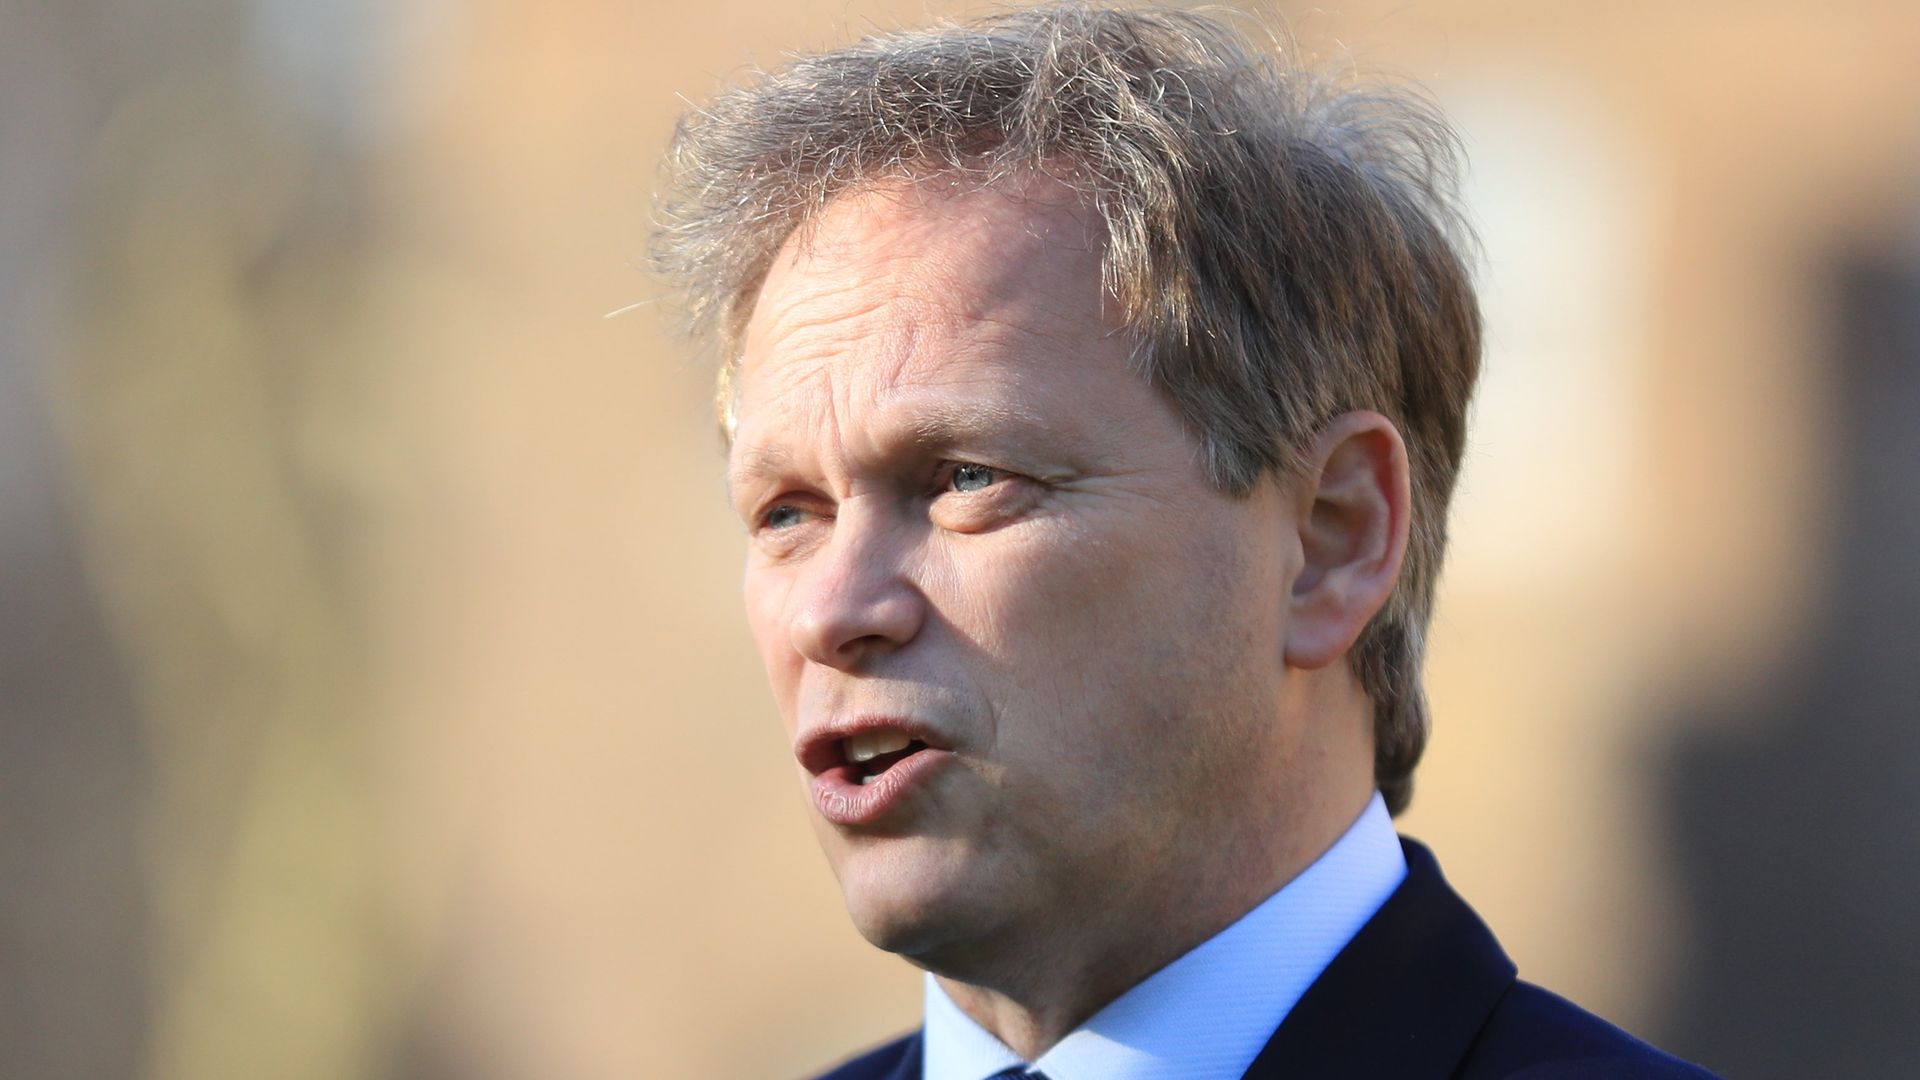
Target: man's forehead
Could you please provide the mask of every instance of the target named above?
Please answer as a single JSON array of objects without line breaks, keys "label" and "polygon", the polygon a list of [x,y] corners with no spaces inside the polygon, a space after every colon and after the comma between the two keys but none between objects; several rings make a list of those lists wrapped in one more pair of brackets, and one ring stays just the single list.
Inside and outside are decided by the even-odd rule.
[{"label": "man's forehead", "polygon": [[[826,209],[808,235],[790,240],[766,278],[745,334],[734,384],[736,419],[772,408],[818,409],[828,403],[872,405],[880,397],[965,385],[981,408],[1000,398],[1003,410],[1017,410],[1018,385],[1046,375],[1029,364],[984,362],[1084,352],[1121,329],[1107,321],[1101,288],[1099,252],[1084,214],[1068,192],[977,189],[959,191],[881,190],[844,196]],[[929,438],[958,423],[935,397],[917,411]]]},{"label": "man's forehead", "polygon": [[1103,303],[1099,252],[1076,204],[984,191],[933,199],[890,197],[846,206],[805,246],[793,245],[761,293],[737,378],[729,479],[736,496],[767,477],[836,473],[949,455],[1016,464],[1033,475],[1061,476],[1083,471],[1112,449],[1113,433],[1135,425],[1143,409],[1164,408],[1131,364],[1134,340]]},{"label": "man's forehead", "polygon": [[1030,179],[1016,183],[956,187],[943,183],[907,184],[901,180],[841,194],[783,244],[763,281],[742,342],[751,361],[755,335],[778,335],[797,313],[802,319],[831,312],[836,295],[852,306],[870,305],[885,297],[964,317],[1034,302],[1042,295],[1053,301],[1100,301],[1101,232],[1074,192],[1055,181]]},{"label": "man's forehead", "polygon": [[888,441],[926,447],[957,444],[977,436],[1019,428],[1070,424],[1079,403],[1059,368],[1073,364],[1052,341],[1023,341],[1015,335],[982,346],[977,337],[962,346],[934,334],[917,344],[899,349],[873,347],[868,341],[851,343],[843,355],[769,364],[763,369],[749,368],[740,397],[739,419],[730,448],[742,456],[769,461],[786,453],[780,446],[791,441],[813,442],[828,430],[855,423],[863,434],[884,435]]}]

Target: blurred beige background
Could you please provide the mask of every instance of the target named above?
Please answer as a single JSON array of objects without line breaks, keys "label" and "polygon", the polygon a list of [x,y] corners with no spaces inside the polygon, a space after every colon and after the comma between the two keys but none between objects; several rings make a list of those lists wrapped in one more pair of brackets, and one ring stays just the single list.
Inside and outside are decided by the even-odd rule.
[{"label": "blurred beige background", "polygon": [[[796,1076],[917,1022],[917,975],[853,935],[805,824],[799,790],[737,610],[739,535],[722,496],[705,357],[675,336],[659,288],[639,268],[657,159],[678,109],[751,65],[964,5],[432,0],[0,0],[0,1036],[0,1075],[25,1077],[544,1078]],[[1920,785],[1920,495],[1920,7],[1910,4],[1355,2],[1246,8],[1291,24],[1309,55],[1426,85],[1466,137],[1492,345],[1428,674],[1438,726],[1404,831],[1428,840],[1531,978],[1735,1076],[1920,1075],[1920,878],[1911,795]]]}]

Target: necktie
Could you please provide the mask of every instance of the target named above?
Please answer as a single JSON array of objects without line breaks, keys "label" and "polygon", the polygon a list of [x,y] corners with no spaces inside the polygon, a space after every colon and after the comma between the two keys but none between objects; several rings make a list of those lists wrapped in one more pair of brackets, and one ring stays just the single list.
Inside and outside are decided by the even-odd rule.
[{"label": "necktie", "polygon": [[1025,1066],[1013,1066],[996,1073],[985,1080],[1049,1080],[1044,1074]]}]

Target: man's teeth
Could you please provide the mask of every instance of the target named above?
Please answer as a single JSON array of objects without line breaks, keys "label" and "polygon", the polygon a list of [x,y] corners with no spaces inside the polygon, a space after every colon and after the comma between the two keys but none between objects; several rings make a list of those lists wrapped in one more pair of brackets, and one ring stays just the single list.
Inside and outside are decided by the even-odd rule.
[{"label": "man's teeth", "polygon": [[861,776],[858,781],[860,786],[866,786],[878,779],[879,774]]},{"label": "man's teeth", "polygon": [[848,737],[843,740],[846,757],[852,763],[863,763],[884,754],[906,749],[912,741],[906,734],[892,731],[878,731]]}]

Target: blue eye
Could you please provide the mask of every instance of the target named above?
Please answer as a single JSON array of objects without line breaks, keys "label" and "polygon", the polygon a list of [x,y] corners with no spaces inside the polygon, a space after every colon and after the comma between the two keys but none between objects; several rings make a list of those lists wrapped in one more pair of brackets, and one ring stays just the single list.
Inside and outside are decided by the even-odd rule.
[{"label": "blue eye", "polygon": [[997,478],[996,470],[982,465],[963,463],[956,465],[948,482],[952,490],[960,492],[969,492],[981,490],[992,485]]},{"label": "blue eye", "polygon": [[802,519],[802,512],[799,508],[789,505],[776,505],[767,512],[764,519],[765,527],[778,530],[789,528],[800,523]]}]

